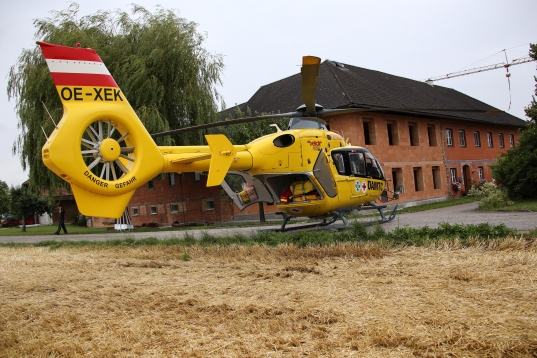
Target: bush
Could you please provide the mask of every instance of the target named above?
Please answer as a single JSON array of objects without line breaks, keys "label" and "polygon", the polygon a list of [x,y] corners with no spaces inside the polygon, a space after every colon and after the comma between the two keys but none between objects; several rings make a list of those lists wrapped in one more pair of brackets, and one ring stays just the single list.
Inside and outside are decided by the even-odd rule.
[{"label": "bush", "polygon": [[87,225],[87,219],[85,215],[80,214],[77,218],[75,222],[75,223],[77,226],[86,227]]},{"label": "bush", "polygon": [[483,211],[487,211],[500,209],[504,207],[513,205],[514,201],[510,201],[506,190],[500,189],[495,183],[491,182],[485,182],[475,186],[474,185],[468,193],[469,196],[476,196],[483,197],[478,207],[479,210]]}]

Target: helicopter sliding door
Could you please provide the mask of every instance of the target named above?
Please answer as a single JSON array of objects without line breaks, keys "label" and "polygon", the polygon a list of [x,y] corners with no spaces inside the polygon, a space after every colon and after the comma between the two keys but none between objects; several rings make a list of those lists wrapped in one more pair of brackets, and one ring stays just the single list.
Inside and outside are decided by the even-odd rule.
[{"label": "helicopter sliding door", "polygon": [[324,151],[321,150],[314,166],[313,174],[326,193],[329,197],[334,198],[337,194],[336,184],[334,180],[328,163],[328,159]]},{"label": "helicopter sliding door", "polygon": [[229,171],[221,185],[224,190],[233,201],[236,206],[241,210],[255,203],[264,202],[273,203],[274,201],[268,190],[262,182],[246,173],[239,171]]}]

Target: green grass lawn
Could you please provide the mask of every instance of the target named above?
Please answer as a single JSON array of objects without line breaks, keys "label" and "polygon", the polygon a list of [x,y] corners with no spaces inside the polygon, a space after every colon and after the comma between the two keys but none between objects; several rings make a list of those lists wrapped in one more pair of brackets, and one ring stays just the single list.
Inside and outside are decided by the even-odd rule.
[{"label": "green grass lawn", "polygon": [[[50,225],[46,226],[28,227],[24,233],[21,228],[0,228],[0,236],[12,236],[53,235],[57,228],[57,225]],[[469,196],[435,203],[405,208],[399,211],[399,213],[408,213],[434,209],[474,202],[481,199],[478,197],[467,197]],[[85,234],[114,233],[117,231],[106,228],[95,228],[72,225],[66,225],[69,235]],[[524,200],[515,203],[514,205],[497,210],[499,211],[530,211],[537,212],[537,200]],[[169,231],[181,231],[199,229],[203,229],[204,226],[184,226],[180,227],[152,228],[143,227],[134,228],[133,232],[152,232],[164,230]],[[268,222],[264,223],[256,222],[243,222],[239,223],[231,222],[206,226],[204,228],[231,227],[229,226],[244,227],[255,225],[269,225],[280,224],[280,222]],[[358,215],[349,215],[348,218],[356,217]],[[118,231],[116,233],[125,233]]]},{"label": "green grass lawn", "polygon": [[452,206],[479,201],[480,199],[479,197],[471,196],[467,196],[455,199],[454,199],[433,203],[404,208],[397,212],[402,213],[409,213],[440,208],[448,207]]},{"label": "green grass lawn", "polygon": [[[32,227],[27,227],[25,232],[22,231],[22,228],[17,227],[11,228],[0,228],[0,236],[20,236],[43,235],[53,235],[57,228],[57,224],[55,225],[48,225]],[[85,227],[73,225],[66,224],[66,228],[69,234],[83,234],[102,233],[107,232],[107,228],[97,228]],[[64,231],[61,231],[62,236]]]},{"label": "green grass lawn", "polygon": [[511,206],[507,206],[497,209],[492,210],[494,211],[506,211],[511,212],[522,211],[526,211],[537,212],[537,200],[522,200],[514,203],[515,204]]}]

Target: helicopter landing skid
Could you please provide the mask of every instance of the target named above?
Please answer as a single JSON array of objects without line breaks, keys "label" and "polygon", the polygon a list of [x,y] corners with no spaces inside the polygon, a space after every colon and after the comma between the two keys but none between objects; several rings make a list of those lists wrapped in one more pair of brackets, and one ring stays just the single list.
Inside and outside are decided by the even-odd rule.
[{"label": "helicopter landing skid", "polygon": [[397,213],[397,209],[398,205],[397,204],[388,217],[383,210],[388,206],[386,205],[379,205],[372,203],[366,206],[360,206],[334,210],[329,213],[333,216],[327,221],[327,217],[323,217],[320,223],[302,225],[290,228],[286,228],[287,223],[294,217],[283,212],[276,214],[282,215],[283,221],[279,230],[275,230],[282,232],[311,228],[322,227],[332,224],[339,219],[343,222],[343,225],[331,228],[334,230],[339,230],[344,229],[349,226],[349,222],[345,216],[354,210],[360,211],[365,210],[370,210],[374,209],[378,211],[381,217],[381,220],[364,223],[365,226],[369,226],[377,224],[381,224],[389,222],[393,220]]}]

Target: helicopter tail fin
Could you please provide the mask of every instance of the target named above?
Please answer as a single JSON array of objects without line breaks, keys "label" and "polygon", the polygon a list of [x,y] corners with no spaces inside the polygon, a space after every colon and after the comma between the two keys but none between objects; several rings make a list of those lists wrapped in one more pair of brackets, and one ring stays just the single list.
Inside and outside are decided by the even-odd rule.
[{"label": "helicopter tail fin", "polygon": [[236,155],[236,150],[233,145],[225,135],[220,134],[218,135],[206,135],[205,137],[211,150],[211,158],[208,175],[207,186],[217,186],[222,183]]},{"label": "helicopter tail fin", "polygon": [[161,172],[164,166],[164,160],[162,154],[121,91],[101,59],[93,49],[62,46],[38,42],[46,61],[64,109],[62,118],[42,149],[42,160],[47,167],[70,184],[81,213],[88,216],[97,216],[117,218],[122,215],[135,190]]}]

